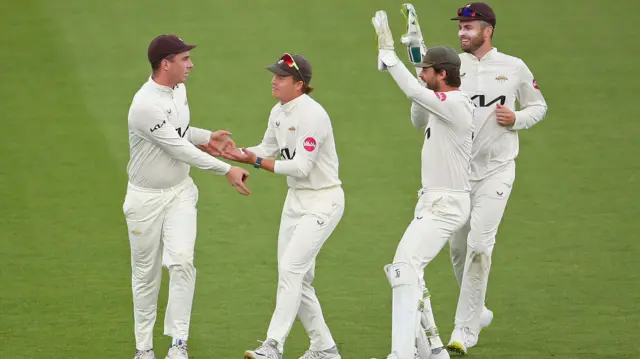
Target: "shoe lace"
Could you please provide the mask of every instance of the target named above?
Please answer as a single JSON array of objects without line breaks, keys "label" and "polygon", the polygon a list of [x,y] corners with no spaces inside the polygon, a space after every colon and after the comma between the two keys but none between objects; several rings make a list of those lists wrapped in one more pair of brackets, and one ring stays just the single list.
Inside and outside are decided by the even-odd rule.
[{"label": "shoe lace", "polygon": [[278,352],[274,345],[268,340],[264,341],[257,340],[260,344],[261,342],[261,346],[256,349],[256,351],[261,351],[268,356],[273,356],[277,358],[278,356]]},{"label": "shoe lace", "polygon": [[180,354],[186,356],[184,357],[188,357],[188,346],[186,342],[182,342],[173,346],[178,352]]},{"label": "shoe lace", "polygon": [[307,359],[320,358],[322,354],[322,352],[318,351],[307,350],[301,359]]},{"label": "shoe lace", "polygon": [[150,349],[148,350],[136,350],[135,357],[137,359],[139,359],[146,358],[148,353],[149,354],[154,350]]}]

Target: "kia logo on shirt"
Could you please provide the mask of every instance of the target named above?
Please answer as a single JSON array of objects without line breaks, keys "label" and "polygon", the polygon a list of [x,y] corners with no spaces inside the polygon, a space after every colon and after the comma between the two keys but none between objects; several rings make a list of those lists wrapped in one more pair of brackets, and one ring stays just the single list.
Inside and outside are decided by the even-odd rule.
[{"label": "kia logo on shirt", "polygon": [[316,140],[312,137],[308,137],[304,140],[303,145],[304,149],[310,152],[314,151],[317,145],[317,144]]}]

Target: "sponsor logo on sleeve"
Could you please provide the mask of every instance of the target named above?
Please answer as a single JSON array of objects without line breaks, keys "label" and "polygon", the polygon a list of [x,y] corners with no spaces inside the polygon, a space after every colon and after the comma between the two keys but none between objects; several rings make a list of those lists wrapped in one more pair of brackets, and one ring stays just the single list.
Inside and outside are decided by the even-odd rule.
[{"label": "sponsor logo on sleeve", "polygon": [[303,146],[305,150],[309,152],[313,152],[316,148],[317,147],[317,143],[315,139],[312,137],[307,137],[303,142]]},{"label": "sponsor logo on sleeve", "polygon": [[537,83],[536,79],[533,79],[532,83],[534,88],[539,90],[540,89]]}]

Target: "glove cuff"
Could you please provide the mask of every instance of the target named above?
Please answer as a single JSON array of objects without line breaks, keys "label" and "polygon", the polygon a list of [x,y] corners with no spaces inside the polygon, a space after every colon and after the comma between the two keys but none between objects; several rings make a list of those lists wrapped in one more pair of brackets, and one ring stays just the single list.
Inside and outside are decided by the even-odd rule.
[{"label": "glove cuff", "polygon": [[392,67],[398,64],[399,60],[394,50],[380,49],[379,51],[379,55],[378,57],[381,62],[388,67]]}]

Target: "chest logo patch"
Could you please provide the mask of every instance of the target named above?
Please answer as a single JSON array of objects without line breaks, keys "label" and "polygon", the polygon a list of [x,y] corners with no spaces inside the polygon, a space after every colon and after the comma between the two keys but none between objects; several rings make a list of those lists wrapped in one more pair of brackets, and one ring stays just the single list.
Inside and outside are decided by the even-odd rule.
[{"label": "chest logo patch", "polygon": [[305,150],[309,152],[313,152],[316,148],[317,147],[317,143],[315,139],[312,137],[307,137],[303,142],[303,146]]},{"label": "chest logo patch", "polygon": [[498,72],[496,78],[495,76],[495,80],[501,83],[508,81],[508,76],[507,78],[506,73],[502,72]]}]

